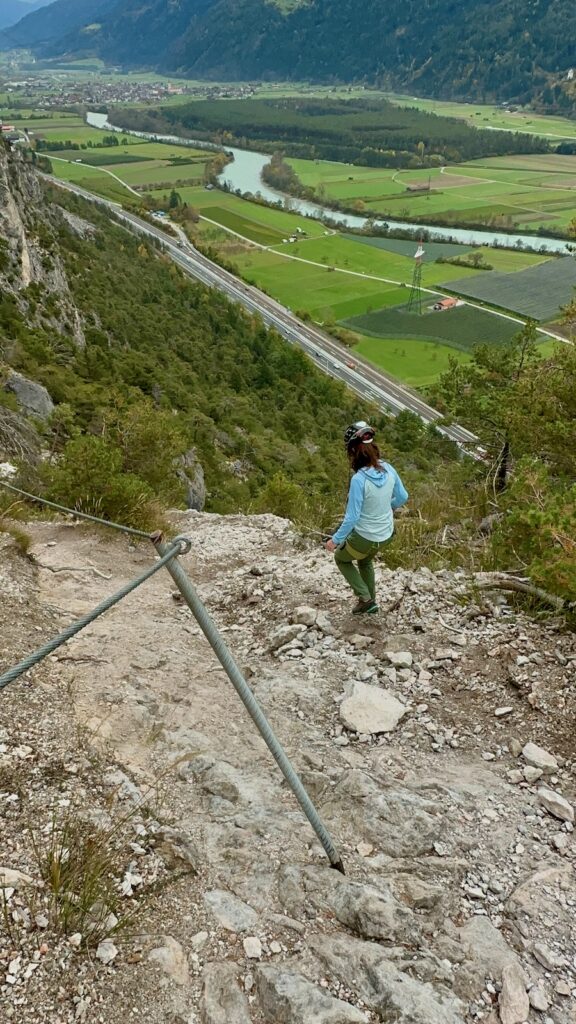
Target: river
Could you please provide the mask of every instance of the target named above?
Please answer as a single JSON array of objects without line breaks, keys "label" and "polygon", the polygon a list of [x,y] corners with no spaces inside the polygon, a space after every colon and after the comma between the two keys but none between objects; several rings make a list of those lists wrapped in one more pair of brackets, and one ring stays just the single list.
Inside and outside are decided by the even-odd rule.
[{"label": "river", "polygon": [[[319,204],[285,195],[264,183],[261,177],[262,169],[270,159],[270,155],[226,146],[226,151],[232,153],[233,159],[219,176],[219,182],[233,192],[258,194],[267,201],[284,205],[287,201],[291,211],[311,218],[325,220],[357,229],[363,228],[369,223],[379,226],[388,225],[391,229],[414,230],[421,228],[426,231],[430,238],[444,239],[448,238],[463,244],[514,247],[519,246],[566,254],[566,242],[552,237],[490,232],[482,230],[446,227],[396,220],[371,218],[332,210]],[[87,123],[93,127],[153,140],[217,150],[222,148],[206,142],[173,136],[123,130],[109,123],[106,114],[88,112],[86,116]]]}]

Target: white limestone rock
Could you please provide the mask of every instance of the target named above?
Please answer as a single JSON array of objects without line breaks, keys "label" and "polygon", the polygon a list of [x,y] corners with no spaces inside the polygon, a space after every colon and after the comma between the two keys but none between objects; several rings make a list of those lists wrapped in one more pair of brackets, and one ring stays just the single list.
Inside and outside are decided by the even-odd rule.
[{"label": "white limestone rock", "polygon": [[524,973],[518,965],[511,964],[503,968],[502,977],[502,987],[498,1002],[501,1024],[521,1024],[528,1019],[530,1008],[529,998],[526,989]]},{"label": "white limestone rock", "polygon": [[232,932],[244,932],[254,928],[258,919],[258,915],[250,906],[231,894],[223,890],[211,890],[204,895],[204,902],[222,927]]},{"label": "white limestone rock", "polygon": [[546,787],[541,787],[538,791],[538,798],[541,805],[553,816],[563,821],[573,824],[575,816],[574,807],[560,794]]},{"label": "white limestone rock", "polygon": [[184,950],[180,943],[170,935],[164,937],[162,946],[152,949],[148,955],[149,961],[157,964],[162,971],[178,985],[184,987],[189,984],[189,972],[187,958]]},{"label": "white limestone rock", "polygon": [[551,774],[558,769],[558,763],[555,757],[544,749],[533,743],[529,742],[522,748],[522,755],[527,764],[539,769],[544,773]]},{"label": "white limestone rock", "polygon": [[355,682],[352,686],[351,695],[344,700],[340,707],[340,719],[346,728],[355,732],[366,734],[388,733],[394,730],[406,713],[406,707],[398,701],[390,691],[375,686],[360,682]]}]

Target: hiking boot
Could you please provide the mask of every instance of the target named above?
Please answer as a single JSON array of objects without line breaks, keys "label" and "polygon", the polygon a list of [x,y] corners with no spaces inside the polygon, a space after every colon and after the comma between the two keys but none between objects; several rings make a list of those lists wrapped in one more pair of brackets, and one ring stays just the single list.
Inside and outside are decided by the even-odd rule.
[{"label": "hiking boot", "polygon": [[371,598],[367,600],[358,599],[359,600],[352,610],[352,614],[375,614],[378,610],[378,605],[374,599]]}]

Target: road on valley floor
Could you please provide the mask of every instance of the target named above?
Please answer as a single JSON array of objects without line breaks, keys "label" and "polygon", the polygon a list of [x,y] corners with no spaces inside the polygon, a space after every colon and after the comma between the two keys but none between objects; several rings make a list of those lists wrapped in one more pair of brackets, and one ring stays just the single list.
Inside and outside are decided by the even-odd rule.
[{"label": "road on valley floor", "polygon": [[[436,423],[442,416],[413,392],[355,353],[352,357],[341,344],[311,324],[299,320],[289,309],[256,288],[248,285],[197,251],[190,242],[175,242],[164,230],[121,208],[118,204],[95,195],[76,185],[45,176],[52,183],[109,209],[133,230],[153,237],[160,241],[173,260],[185,273],[209,286],[218,289],[251,313],[258,314],[267,325],[272,327],[288,341],[301,347],[321,370],[342,381],[356,394],[395,415],[405,410],[415,413],[426,423]],[[452,440],[463,446],[475,447],[477,440],[476,436],[458,424],[438,428]]]}]

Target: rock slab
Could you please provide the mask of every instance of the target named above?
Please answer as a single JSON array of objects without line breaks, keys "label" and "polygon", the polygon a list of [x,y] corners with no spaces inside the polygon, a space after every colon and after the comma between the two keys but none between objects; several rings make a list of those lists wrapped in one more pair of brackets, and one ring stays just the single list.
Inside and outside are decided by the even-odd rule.
[{"label": "rock slab", "polygon": [[543,748],[531,742],[525,745],[522,750],[522,755],[527,764],[548,773],[552,773],[558,769],[558,763],[555,757]]},{"label": "rock slab", "polygon": [[148,959],[159,966],[162,971],[178,985],[183,987],[189,984],[189,974],[187,958],[184,950],[179,942],[171,936],[165,936],[163,945],[150,951]]},{"label": "rock slab", "polygon": [[258,919],[258,915],[250,906],[231,894],[223,890],[211,890],[204,895],[204,902],[222,927],[233,932],[244,932],[254,929]]},{"label": "rock slab", "polygon": [[368,1018],[362,1011],[343,1001],[336,999],[301,975],[295,972],[266,965],[258,968],[257,975],[257,987],[261,1008],[268,1024],[367,1024]]},{"label": "rock slab", "polygon": [[[390,960],[388,949],[374,942],[366,942],[341,936],[315,940],[312,944],[315,952],[323,962],[327,970],[348,986],[352,977],[355,992],[360,995],[366,1005],[380,1015],[380,1019],[391,1024],[464,1024],[463,1005],[459,1000],[448,998],[428,983],[423,983],[396,968]],[[312,1022],[316,1018],[306,1017],[301,1020]]]},{"label": "rock slab", "polygon": [[538,798],[541,805],[553,816],[559,819],[570,823],[574,823],[575,814],[573,806],[560,794],[546,787],[541,787],[538,791]]},{"label": "rock slab", "polygon": [[519,966],[510,964],[504,968],[502,974],[502,986],[498,1003],[501,1024],[521,1024],[528,1019],[530,1005],[523,973]]},{"label": "rock slab", "polygon": [[19,407],[23,413],[45,420],[49,418],[54,408],[54,404],[46,388],[36,382],[30,380],[14,370],[5,381],[4,390],[14,393]]},{"label": "rock slab", "polygon": [[201,1024],[251,1024],[251,1018],[249,1013],[246,999],[238,984],[239,965],[230,962],[208,963],[203,970],[203,987],[200,1005]]},{"label": "rock slab", "polygon": [[340,709],[340,718],[346,728],[362,734],[370,734],[387,733],[393,731],[406,713],[406,707],[398,701],[390,691],[361,682],[353,682],[351,695],[342,702]]}]

